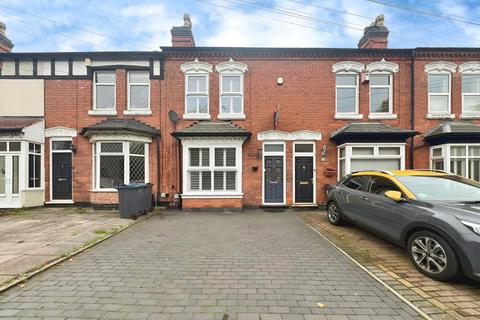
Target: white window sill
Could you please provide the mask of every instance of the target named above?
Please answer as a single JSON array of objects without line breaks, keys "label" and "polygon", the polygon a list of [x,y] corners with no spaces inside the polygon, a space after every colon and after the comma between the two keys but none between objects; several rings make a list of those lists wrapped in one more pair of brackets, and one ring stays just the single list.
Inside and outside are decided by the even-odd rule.
[{"label": "white window sill", "polygon": [[337,119],[363,119],[363,114],[340,114],[336,113],[334,118]]},{"label": "white window sill", "polygon": [[460,116],[461,119],[480,119],[480,113],[462,113]]},{"label": "white window sill", "polygon": [[118,190],[113,188],[106,188],[104,189],[94,189],[90,190],[90,192],[99,193],[107,193],[118,192]]},{"label": "white window sill", "polygon": [[377,120],[386,119],[397,119],[397,114],[369,114],[368,117],[370,119],[379,119]]},{"label": "white window sill", "polygon": [[98,116],[112,115],[116,115],[117,113],[117,111],[115,110],[89,110],[88,113],[89,115]]},{"label": "white window sill", "polygon": [[246,115],[244,114],[219,114],[217,118],[221,120],[244,120],[246,119]]},{"label": "white window sill", "polygon": [[20,190],[23,192],[38,192],[43,191],[41,192],[45,191],[43,187],[39,187],[41,188],[28,188]]},{"label": "white window sill", "polygon": [[224,193],[220,194],[210,193],[186,193],[188,194],[183,194],[181,195],[183,199],[217,199],[236,198],[243,198],[243,193]]},{"label": "white window sill", "polygon": [[446,113],[427,113],[426,118],[429,119],[455,119],[455,115],[454,114]]},{"label": "white window sill", "polygon": [[183,117],[184,120],[209,120],[211,119],[211,115],[209,114],[184,114]]},{"label": "white window sill", "polygon": [[152,111],[150,110],[135,110],[131,109],[133,110],[124,110],[123,113],[125,115],[151,115],[152,113]]}]

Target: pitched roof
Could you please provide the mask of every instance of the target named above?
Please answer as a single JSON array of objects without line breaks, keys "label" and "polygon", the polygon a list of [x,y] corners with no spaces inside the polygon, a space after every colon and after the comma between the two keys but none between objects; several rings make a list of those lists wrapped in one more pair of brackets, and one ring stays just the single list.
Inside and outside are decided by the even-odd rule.
[{"label": "pitched roof", "polygon": [[124,131],[142,134],[151,136],[155,136],[160,135],[160,131],[144,123],[134,119],[130,118],[108,118],[103,121],[83,128],[80,133],[81,135],[88,136],[89,134],[101,131],[103,132],[110,131]]},{"label": "pitched roof", "polygon": [[21,132],[24,128],[43,120],[43,117],[0,117],[0,132]]},{"label": "pitched roof", "polygon": [[357,123],[350,123],[331,133],[330,138],[338,143],[357,140],[384,141],[394,141],[405,140],[408,138],[414,136],[419,133],[413,130],[396,127],[380,123],[359,122]]},{"label": "pitched roof", "polygon": [[478,134],[480,139],[480,125],[468,122],[443,122],[424,134],[424,138],[427,140],[437,137],[449,135],[465,135]]},{"label": "pitched roof", "polygon": [[174,132],[172,135],[177,138],[182,137],[190,137],[201,136],[205,137],[228,136],[237,136],[249,138],[252,133],[230,122],[222,121],[215,122],[207,121],[201,122],[195,123],[187,127]]}]

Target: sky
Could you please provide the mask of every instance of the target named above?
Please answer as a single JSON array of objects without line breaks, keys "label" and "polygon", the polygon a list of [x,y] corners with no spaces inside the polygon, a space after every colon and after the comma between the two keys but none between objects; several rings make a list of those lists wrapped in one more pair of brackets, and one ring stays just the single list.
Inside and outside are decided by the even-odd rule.
[{"label": "sky", "polygon": [[363,33],[363,28],[368,25],[380,14],[385,14],[385,25],[390,29],[389,46],[393,48],[406,48],[436,46],[451,46],[480,47],[480,21],[476,18],[480,16],[480,0],[266,0],[69,0],[0,0],[0,18],[7,26],[7,35],[15,45],[13,52],[83,51],[103,51],[128,50],[143,51],[160,50],[160,46],[170,46],[170,27],[183,25],[183,13],[189,13],[192,18],[196,46],[319,47],[355,48]]}]

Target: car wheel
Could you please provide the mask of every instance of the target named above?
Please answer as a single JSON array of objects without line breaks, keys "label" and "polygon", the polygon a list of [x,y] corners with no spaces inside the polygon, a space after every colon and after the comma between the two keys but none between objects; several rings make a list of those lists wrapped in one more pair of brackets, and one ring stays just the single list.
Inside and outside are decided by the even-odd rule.
[{"label": "car wheel", "polygon": [[452,280],[459,275],[460,271],[458,260],[452,248],[442,237],[435,233],[428,231],[420,231],[413,234],[408,241],[408,252],[411,260],[417,269],[422,273],[434,279],[442,281]]},{"label": "car wheel", "polygon": [[327,208],[327,217],[330,223],[334,225],[341,225],[343,221],[342,214],[340,209],[337,203],[332,201],[328,203]]}]

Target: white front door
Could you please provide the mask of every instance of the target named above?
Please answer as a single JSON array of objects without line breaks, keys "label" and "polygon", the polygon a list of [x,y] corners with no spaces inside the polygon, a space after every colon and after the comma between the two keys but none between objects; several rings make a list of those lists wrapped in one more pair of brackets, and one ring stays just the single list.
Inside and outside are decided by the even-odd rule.
[{"label": "white front door", "polygon": [[19,185],[20,181],[19,176],[19,170],[20,154],[7,154],[0,154],[0,208],[5,208],[20,207],[20,202]]}]

